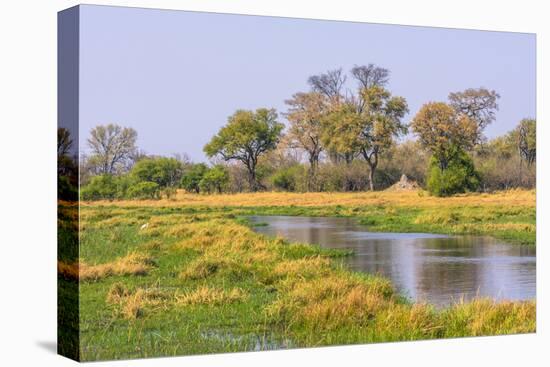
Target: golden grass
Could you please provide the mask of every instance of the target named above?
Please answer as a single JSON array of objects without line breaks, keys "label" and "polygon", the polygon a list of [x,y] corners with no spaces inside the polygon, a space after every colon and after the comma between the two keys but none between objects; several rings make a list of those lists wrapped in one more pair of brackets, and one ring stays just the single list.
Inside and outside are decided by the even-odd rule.
[{"label": "golden grass", "polygon": [[446,336],[476,336],[507,333],[511,334],[533,332],[536,330],[536,305],[535,301],[516,302],[507,301],[499,302],[489,299],[478,299],[468,302],[461,302],[452,306],[440,316],[447,327]]},{"label": "golden grass", "polygon": [[123,283],[116,283],[111,286],[108,292],[106,301],[111,304],[119,305],[119,310],[126,319],[136,319],[144,315],[146,307],[150,307],[167,306],[165,305],[174,299],[173,295],[157,288],[139,288],[133,291],[129,290]]},{"label": "golden grass", "polygon": [[88,264],[82,260],[80,263],[66,263],[62,261],[58,261],[58,273],[65,278],[84,281],[96,281],[109,276],[118,275],[146,275],[152,267],[154,263],[151,257],[142,253],[132,252],[132,253],[108,263],[93,265]]},{"label": "golden grass", "polygon": [[458,207],[466,205],[487,205],[520,206],[535,207],[536,190],[515,189],[490,193],[471,193],[445,198],[429,197],[425,191],[407,191],[403,192],[389,191],[349,193],[336,192],[332,193],[299,193],[271,192],[207,195],[191,194],[179,189],[175,199],[171,200],[135,200],[83,202],[82,205],[107,206],[117,205],[130,207],[141,206],[165,207],[184,206],[212,206],[216,207],[227,206],[245,207],[264,206],[331,206],[340,205],[345,206],[384,205],[415,207],[430,207],[451,206]]},{"label": "golden grass", "polygon": [[314,328],[328,330],[359,323],[366,322],[381,310],[395,304],[393,288],[389,281],[379,278],[374,278],[368,282],[347,273],[320,275],[315,281],[301,279],[299,274],[294,277],[291,275],[276,285],[282,295],[266,309],[267,314],[274,319],[292,323],[304,324]]},{"label": "golden grass", "polygon": [[176,295],[177,304],[184,305],[219,305],[228,304],[245,300],[247,298],[247,294],[240,288],[233,288],[228,291],[220,288],[216,288],[205,286],[203,286],[195,290],[180,295]]},{"label": "golden grass", "polygon": [[321,277],[330,273],[330,260],[319,256],[310,257],[294,260],[287,260],[279,262],[273,269],[274,276],[282,278],[291,276],[294,277],[298,277],[304,279],[310,279],[314,277]]},{"label": "golden grass", "polygon": [[[126,319],[133,320],[155,311],[180,306],[223,306],[254,299],[258,288],[270,295],[268,303],[257,309],[271,322],[289,330],[306,331],[314,344],[323,343],[322,339],[313,336],[334,331],[336,336],[344,330],[353,330],[360,340],[390,341],[473,335],[488,335],[535,331],[536,302],[497,302],[482,300],[461,303],[443,310],[436,310],[428,304],[409,304],[402,302],[388,279],[357,274],[342,269],[324,255],[318,255],[311,246],[289,243],[279,238],[273,239],[257,234],[251,229],[219,214],[170,214],[165,216],[143,216],[137,225],[148,223],[148,227],[137,232],[148,237],[140,247],[152,251],[161,249],[165,241],[173,245],[167,247],[167,252],[191,248],[192,257],[175,265],[178,278],[173,279],[178,289],[170,292],[156,288],[129,289],[121,283],[113,284],[105,299]],[[391,193],[333,194],[301,194],[269,193],[238,195],[200,196],[185,194],[177,199],[178,206],[191,199],[202,202],[223,200],[248,206],[248,197],[255,197],[259,200],[253,205],[272,205],[290,198],[305,205],[346,205],[341,202],[371,203],[377,200],[399,202],[403,205],[424,205],[432,200],[447,200],[458,207],[447,210],[428,209],[416,218],[417,223],[439,223],[458,227],[464,219],[475,222],[517,211],[522,216],[525,208],[500,207],[492,211],[460,212],[461,201],[479,204],[478,200],[488,203],[534,202],[534,191],[512,191],[490,195],[468,195],[446,199],[426,198],[419,200],[418,193],[408,193],[400,200]],[[154,266],[150,256],[140,253],[131,253],[108,263],[94,265],[57,263],[59,273],[68,278],[86,280],[100,280],[111,275],[144,275]],[[475,224],[491,226],[495,230],[517,229],[534,230],[534,225],[513,223],[482,223]],[[99,209],[94,209],[103,219],[95,223],[106,222],[109,226],[114,217]],[[156,205],[163,202],[136,201],[140,205]],[[337,200],[330,202],[330,195],[335,195]],[[386,208],[390,216],[392,208]]]}]

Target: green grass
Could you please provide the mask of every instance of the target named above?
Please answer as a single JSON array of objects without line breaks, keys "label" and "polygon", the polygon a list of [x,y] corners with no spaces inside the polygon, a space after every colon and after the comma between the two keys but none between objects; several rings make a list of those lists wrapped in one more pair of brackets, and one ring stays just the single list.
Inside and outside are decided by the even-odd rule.
[{"label": "green grass", "polygon": [[[457,206],[444,208],[422,207],[394,207],[390,205],[340,206],[267,206],[263,207],[159,206],[122,206],[115,204],[110,206],[85,205],[81,209],[81,234],[80,243],[81,269],[93,269],[96,275],[80,282],[80,359],[85,361],[257,350],[342,344],[411,340],[480,335],[512,334],[535,331],[535,301],[494,303],[490,300],[477,300],[440,310],[426,304],[413,304],[396,293],[388,280],[377,276],[349,272],[336,258],[349,255],[347,251],[320,248],[312,245],[290,243],[282,238],[270,238],[254,233],[246,215],[292,215],[352,217],[376,231],[455,233],[470,233],[491,235],[521,244],[534,245],[535,212],[533,207]],[[63,270],[58,277],[63,300],[74,299],[74,280]],[[131,256],[147,259],[145,268],[139,271],[117,270]],[[61,301],[59,314],[64,316],[66,325],[74,326],[72,310]],[[69,265],[75,259],[73,250],[60,246],[60,261]],[[60,233],[60,244],[75,240],[68,225]],[[66,348],[72,348],[76,340],[67,337],[71,344]],[[61,217],[62,225],[68,219]]]}]

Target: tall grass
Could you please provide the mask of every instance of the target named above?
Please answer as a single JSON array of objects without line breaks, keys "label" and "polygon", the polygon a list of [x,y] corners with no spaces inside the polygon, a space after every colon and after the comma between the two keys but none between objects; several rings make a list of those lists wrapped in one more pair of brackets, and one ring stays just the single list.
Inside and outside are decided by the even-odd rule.
[{"label": "tall grass", "polygon": [[[498,231],[519,231],[505,221],[516,217],[518,223],[531,224],[532,206],[520,204],[508,207],[495,205],[497,201],[527,200],[534,192],[503,193],[500,198],[477,196],[482,203],[463,205],[460,200],[475,202],[473,195],[457,199],[457,206],[434,208],[421,202],[425,199],[416,194],[417,207],[406,208],[387,204],[371,206],[268,207],[254,208],[198,206],[163,206],[158,202],[135,202],[131,205],[117,203],[83,206],[81,219],[84,230],[81,236],[80,252],[84,260],[80,263],[58,262],[61,281],[80,278],[80,295],[81,355],[84,360],[250,350],[258,348],[257,336],[270,335],[271,344],[259,344],[261,349],[272,349],[279,345],[308,346],[535,332],[536,316],[535,301],[515,302],[496,302],[484,299],[462,302],[444,309],[437,309],[428,304],[414,304],[402,299],[387,278],[350,272],[332,258],[348,255],[345,251],[327,250],[314,246],[290,243],[280,238],[269,238],[256,233],[238,218],[242,215],[261,212],[268,213],[342,214],[370,220],[379,228],[444,228],[476,223],[487,227],[499,225]],[[335,194],[340,201],[344,200],[391,200],[385,194]],[[263,194],[249,195],[267,202],[286,199],[288,194]],[[324,195],[312,194],[303,199],[291,198],[302,203],[309,200],[317,205]],[[220,198],[246,203],[250,200],[240,194]],[[214,200],[207,197],[185,195],[180,200]],[[223,338],[211,335],[230,335]]]}]

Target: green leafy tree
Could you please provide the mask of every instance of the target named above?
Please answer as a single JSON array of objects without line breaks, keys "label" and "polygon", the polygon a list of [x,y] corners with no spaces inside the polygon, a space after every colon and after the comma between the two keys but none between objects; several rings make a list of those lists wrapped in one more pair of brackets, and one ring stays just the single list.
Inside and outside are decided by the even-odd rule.
[{"label": "green leafy tree", "polygon": [[478,189],[480,184],[480,177],[477,171],[475,170],[473,161],[467,153],[457,145],[453,145],[449,150],[449,159],[446,168],[442,169],[440,163],[436,157],[432,156],[429,165],[427,181],[427,185],[428,191],[434,195],[439,196],[448,196],[469,191],[474,191]]},{"label": "green leafy tree", "polygon": [[431,102],[424,105],[415,116],[411,123],[412,130],[416,133],[422,146],[430,151],[437,161],[442,170],[446,169],[455,151],[455,147],[459,147],[464,150],[470,150],[475,144],[479,135],[479,128],[475,121],[470,118],[466,115],[458,112],[451,106],[442,102]]},{"label": "green leafy tree", "polygon": [[201,192],[214,193],[212,192],[222,193],[225,188],[229,182],[229,174],[227,170],[224,166],[220,165],[216,165],[205,172],[203,177],[199,184]]},{"label": "green leafy tree", "polygon": [[316,92],[298,93],[285,103],[290,106],[286,116],[290,124],[288,135],[290,140],[291,146],[301,149],[307,153],[310,167],[308,174],[308,189],[311,190],[315,187],[315,179],[319,163],[320,155],[323,150],[323,146],[321,141],[322,135],[322,121],[328,110],[328,100],[323,94]]},{"label": "green leafy tree", "polygon": [[228,122],[212,139],[204,148],[205,153],[210,157],[219,156],[226,161],[236,160],[242,162],[247,169],[249,186],[252,191],[256,191],[262,187],[256,176],[256,169],[259,157],[266,152],[274,149],[278,143],[284,125],[277,121],[277,113],[272,109],[259,108],[255,111],[239,110],[229,117]]},{"label": "green leafy tree", "polygon": [[181,185],[186,191],[191,192],[200,193],[200,183],[208,169],[206,165],[202,163],[198,164],[193,164],[190,168],[186,170],[182,177],[181,181]]},{"label": "green leafy tree", "polygon": [[378,165],[380,156],[392,146],[395,138],[407,133],[407,127],[401,120],[408,111],[406,100],[402,97],[395,97],[383,87],[375,85],[360,90],[358,99],[352,99],[339,105],[327,117],[324,121],[324,128],[323,139],[326,145],[337,151],[348,155],[357,152],[364,158],[369,167],[369,186],[371,190],[375,189],[374,179],[375,171]]},{"label": "green leafy tree", "polygon": [[154,157],[152,158],[146,158],[142,159],[135,164],[130,173],[136,182],[154,182],[161,188],[172,187],[179,186],[183,171],[183,166],[181,162],[174,158],[162,157]]}]

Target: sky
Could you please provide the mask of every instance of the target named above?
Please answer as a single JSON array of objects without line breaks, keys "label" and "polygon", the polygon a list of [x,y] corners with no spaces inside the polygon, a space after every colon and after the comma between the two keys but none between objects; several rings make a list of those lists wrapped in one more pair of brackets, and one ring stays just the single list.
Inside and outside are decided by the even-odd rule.
[{"label": "sky", "polygon": [[[523,117],[536,118],[536,39],[534,34],[462,30],[453,29],[237,15],[86,5],[80,7],[80,148],[82,152],[89,152],[86,141],[93,126],[112,123],[137,129],[139,148],[149,154],[161,155],[186,154],[194,161],[207,161],[202,148],[237,109],[275,108],[284,122],[285,103],[294,93],[308,91],[307,77],[341,67],[347,72],[355,65],[375,64],[390,70],[391,78],[388,87],[392,94],[405,97],[411,111],[403,120],[408,123],[423,104],[432,101],[446,101],[449,93],[466,89],[482,87],[496,90],[501,96],[496,121],[484,131],[489,138],[501,135],[514,128]],[[355,88],[354,83],[348,83],[349,88]]]}]

